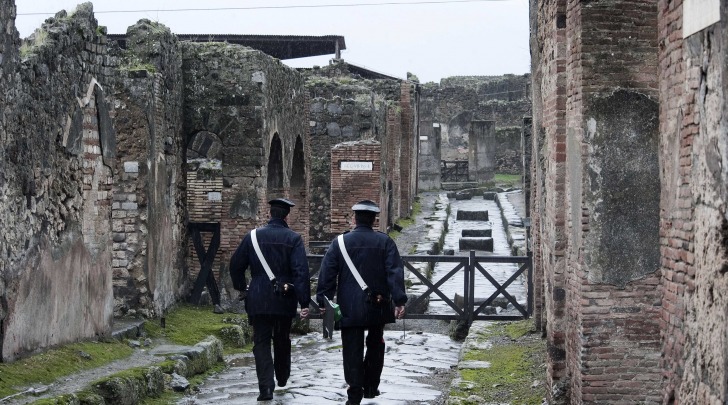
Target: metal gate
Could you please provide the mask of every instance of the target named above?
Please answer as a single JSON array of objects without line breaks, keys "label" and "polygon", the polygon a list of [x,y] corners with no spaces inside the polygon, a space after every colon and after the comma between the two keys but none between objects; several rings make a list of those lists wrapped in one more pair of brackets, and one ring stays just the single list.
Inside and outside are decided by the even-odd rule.
[{"label": "metal gate", "polygon": [[441,182],[465,182],[470,181],[469,176],[469,161],[449,161],[441,160]]}]

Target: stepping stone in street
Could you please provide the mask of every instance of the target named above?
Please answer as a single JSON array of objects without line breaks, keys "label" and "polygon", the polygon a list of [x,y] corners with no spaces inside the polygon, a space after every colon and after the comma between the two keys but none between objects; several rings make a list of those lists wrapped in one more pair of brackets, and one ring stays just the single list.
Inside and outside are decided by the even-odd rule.
[{"label": "stepping stone in street", "polygon": [[459,251],[477,250],[493,252],[493,237],[464,237],[459,239]]},{"label": "stepping stone in street", "polygon": [[492,237],[492,229],[463,229],[461,233],[462,238],[463,237]]},{"label": "stepping stone in street", "polygon": [[486,221],[488,221],[488,210],[458,210],[456,218],[458,220]]}]

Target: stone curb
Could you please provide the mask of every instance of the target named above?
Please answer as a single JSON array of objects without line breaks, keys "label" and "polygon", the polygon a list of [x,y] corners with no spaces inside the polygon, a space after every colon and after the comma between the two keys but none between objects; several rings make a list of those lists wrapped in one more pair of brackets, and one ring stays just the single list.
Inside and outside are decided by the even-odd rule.
[{"label": "stone curb", "polygon": [[501,211],[501,220],[503,221],[505,233],[513,255],[523,256],[527,256],[526,243],[526,230],[524,226],[523,221],[513,205],[509,200],[507,196],[507,192],[496,193],[495,197],[495,201]]},{"label": "stone curb", "polygon": [[467,353],[474,350],[487,350],[492,346],[490,342],[486,341],[478,341],[479,336],[488,326],[489,321],[474,321],[471,326],[468,334],[462,344],[458,358],[457,373],[451,382],[448,394],[448,399],[446,404],[451,405],[475,403],[483,403],[481,398],[474,396],[466,398],[457,397],[455,398],[450,398],[449,393],[455,389],[464,385],[471,385],[472,383],[468,381],[462,380],[460,370],[465,369],[478,369],[489,368],[490,364],[483,362],[465,361],[464,358]]},{"label": "stone curb", "polygon": [[206,372],[216,364],[223,361],[223,344],[216,336],[210,336],[193,346],[170,346],[165,350],[161,350],[157,352],[167,357],[154,365],[124,370],[103,378],[74,393],[61,395],[54,397],[40,399],[32,403],[38,405],[56,404],[73,405],[89,404],[98,405],[132,405],[140,403],[144,399],[161,395],[172,381],[179,381],[181,376],[186,378]]}]

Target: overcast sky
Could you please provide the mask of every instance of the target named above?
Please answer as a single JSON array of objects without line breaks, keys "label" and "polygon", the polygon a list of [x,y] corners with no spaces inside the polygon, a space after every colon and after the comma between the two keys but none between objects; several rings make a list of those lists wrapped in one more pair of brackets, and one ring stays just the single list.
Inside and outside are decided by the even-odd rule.
[{"label": "overcast sky", "polygon": [[[109,33],[125,33],[127,27],[144,18],[162,23],[178,34],[251,34],[274,35],[341,35],[345,37],[346,50],[342,51],[342,58],[352,63],[383,73],[403,78],[410,72],[416,74],[421,82],[438,81],[444,77],[463,75],[481,75],[524,74],[530,70],[528,8],[528,0],[405,0],[124,0],[94,0],[93,4],[99,24],[107,26]],[[28,37],[49,15],[23,15],[27,13],[54,13],[62,9],[70,11],[80,2],[76,0],[16,0],[17,10],[16,26],[22,37]],[[283,61],[288,65],[298,67],[328,64],[332,55]],[[221,8],[249,8],[268,7],[260,9],[199,10]],[[109,13],[123,10],[145,10],[139,12]],[[174,9],[198,9],[194,11],[164,11]],[[331,7],[311,7],[319,5],[338,5]],[[361,4],[391,3],[375,6]]]}]

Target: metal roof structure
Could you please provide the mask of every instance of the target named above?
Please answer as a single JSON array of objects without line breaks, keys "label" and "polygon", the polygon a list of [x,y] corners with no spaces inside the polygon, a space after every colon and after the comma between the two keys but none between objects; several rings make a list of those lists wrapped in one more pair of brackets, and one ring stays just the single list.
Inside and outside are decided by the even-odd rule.
[{"label": "metal roof structure", "polygon": [[[278,59],[289,59],[334,54],[336,59],[340,59],[340,51],[346,49],[345,40],[343,36],[332,35],[318,36],[274,35],[246,35],[224,34],[175,34],[180,41],[203,42],[224,42],[251,47]],[[122,48],[126,48],[126,34],[109,34],[107,39],[117,41]]]}]

